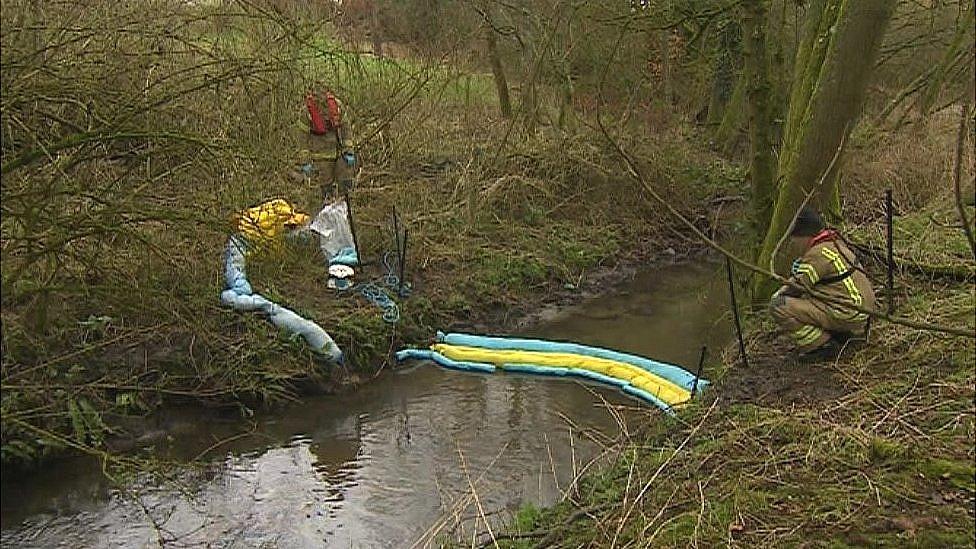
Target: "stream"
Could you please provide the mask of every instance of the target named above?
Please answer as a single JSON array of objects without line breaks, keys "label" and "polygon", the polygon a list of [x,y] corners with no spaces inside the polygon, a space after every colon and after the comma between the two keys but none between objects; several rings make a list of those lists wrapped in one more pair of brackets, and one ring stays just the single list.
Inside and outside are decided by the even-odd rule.
[{"label": "stream", "polygon": [[[121,491],[105,478],[97,461],[83,457],[62,459],[25,478],[2,478],[2,547],[321,547],[403,547],[431,545],[486,530],[485,521],[498,533],[522,504],[547,505],[559,501],[578,473],[601,465],[604,445],[621,432],[618,421],[647,422],[661,418],[658,410],[611,389],[574,380],[497,373],[486,375],[448,371],[424,362],[386,375],[349,395],[313,397],[248,419],[191,409],[165,411],[166,435],[152,441],[158,456],[188,461],[205,452],[202,466],[180,468],[170,483],[136,477]],[[622,350],[695,369],[701,345],[707,344],[714,355],[729,339],[727,296],[721,269],[708,262],[647,269],[605,295],[562,310],[520,335],[575,341]]]}]

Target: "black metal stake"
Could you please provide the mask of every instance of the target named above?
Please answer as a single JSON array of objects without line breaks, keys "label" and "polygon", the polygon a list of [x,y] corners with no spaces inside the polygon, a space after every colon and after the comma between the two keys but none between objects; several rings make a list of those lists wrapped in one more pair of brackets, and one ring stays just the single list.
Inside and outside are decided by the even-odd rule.
[{"label": "black metal stake", "polygon": [[402,254],[399,259],[399,266],[398,289],[398,295],[402,296],[404,281],[405,266],[407,251],[408,233],[408,229],[404,228],[403,244],[402,249]]},{"label": "black metal stake", "polygon": [[731,261],[727,255],[725,258],[731,306],[736,331],[737,335],[740,353],[744,368],[748,368],[749,365],[742,332],[733,280],[733,273]]},{"label": "black metal stake", "polygon": [[[402,256],[402,252],[400,236],[399,225],[399,220],[395,204],[392,209],[393,220],[394,238],[397,255],[397,260],[400,261]],[[399,264],[398,267],[399,270]]]},{"label": "black metal stake", "polygon": [[348,191],[344,191],[344,198],[347,208],[347,217],[352,235],[355,254],[356,252],[357,262],[361,265],[363,264],[363,260],[360,254],[360,248],[359,250],[357,235],[353,213]]},{"label": "black metal stake", "polygon": [[697,370],[692,387],[690,393],[691,397],[693,398],[697,391],[698,384],[702,374],[703,366],[705,359],[707,351],[707,346],[703,345],[701,349],[700,357]]},{"label": "black metal stake", "polygon": [[885,193],[886,236],[887,242],[887,259],[887,314],[891,316],[894,312],[895,299],[894,288],[893,271],[894,267],[893,248],[893,211],[892,190],[888,189]]}]

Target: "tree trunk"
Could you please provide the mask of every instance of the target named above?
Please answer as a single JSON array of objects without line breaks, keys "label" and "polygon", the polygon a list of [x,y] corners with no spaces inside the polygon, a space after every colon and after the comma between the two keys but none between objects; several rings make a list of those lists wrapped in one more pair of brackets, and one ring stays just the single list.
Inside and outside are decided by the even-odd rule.
[{"label": "tree trunk", "polygon": [[772,149],[773,143],[772,133],[773,129],[771,93],[771,86],[768,72],[769,62],[766,50],[766,14],[762,0],[744,0],[742,4],[743,15],[742,22],[744,53],[744,71],[749,122],[750,148],[750,171],[752,194],[752,217],[754,233],[757,239],[763,234],[767,221],[771,217],[773,204],[775,173],[775,162]]},{"label": "tree trunk", "polygon": [[[494,29],[490,22],[490,19],[486,19],[484,27],[486,35],[487,48],[490,63],[497,91],[501,113],[506,118],[511,118],[512,114],[512,110],[508,85],[501,58],[499,53]],[[486,18],[491,18],[490,13],[486,10]]]},{"label": "tree trunk", "polygon": [[[569,54],[563,54],[559,65],[561,70],[560,79],[561,77],[561,102],[558,121],[559,129],[568,130],[576,130],[576,115],[574,103],[575,92],[572,77],[572,71]],[[569,51],[574,39],[573,26],[573,22],[568,20],[565,36],[565,43],[562,51]]]},{"label": "tree trunk", "polygon": [[371,24],[370,33],[370,37],[372,45],[373,54],[380,59],[384,58],[383,45],[383,40],[381,35],[380,22],[378,11],[379,8],[374,4],[371,9],[370,20]]},{"label": "tree trunk", "polygon": [[661,94],[664,99],[665,105],[670,105],[673,101],[673,93],[672,76],[670,56],[670,30],[663,30],[658,33],[661,65]]},{"label": "tree trunk", "polygon": [[[967,68],[971,67],[972,59],[967,50],[971,50],[973,43],[973,33],[976,22],[976,5],[969,11],[969,15],[957,29],[954,37],[934,71],[924,92],[919,96],[918,105],[918,116],[928,116],[940,94],[949,81],[953,69],[961,60]],[[962,74],[965,79],[968,75],[968,69]],[[966,82],[972,82],[967,77]]]},{"label": "tree trunk", "polygon": [[712,84],[707,113],[706,125],[717,129],[722,123],[736,84],[736,72],[741,54],[741,39],[739,25],[734,21],[727,21],[722,26],[719,32],[720,48],[721,52],[717,58],[713,67]]},{"label": "tree trunk", "polygon": [[779,12],[778,17],[775,12],[775,4],[771,4],[770,11],[771,17],[767,26],[770,33],[777,28],[777,36],[773,42],[774,46],[770,56],[770,61],[771,107],[771,114],[773,121],[772,142],[777,144],[783,141],[783,122],[788,106],[789,89],[791,80],[790,67],[787,61],[788,49],[788,38],[786,34],[787,6],[791,0],[780,0]]},{"label": "tree trunk", "polygon": [[[777,183],[777,198],[759,256],[759,266],[768,266],[776,244],[788,229],[793,217],[808,193],[812,194],[810,203],[835,220],[840,216],[836,171],[839,167],[842,148],[862,108],[867,85],[883,35],[895,7],[896,0],[815,0],[808,6],[805,34],[799,46],[783,143],[779,160]],[[754,283],[754,299],[764,300],[774,289],[772,281],[759,277]],[[839,160],[830,168],[832,173],[824,173],[836,154]],[[775,266],[781,272],[785,258],[779,257]]]},{"label": "tree trunk", "polygon": [[745,125],[743,112],[745,108],[746,97],[746,79],[743,71],[736,78],[732,93],[721,121],[715,133],[715,141],[719,148],[727,153],[731,153],[738,144],[740,136]]},{"label": "tree trunk", "polygon": [[571,70],[568,61],[564,59],[561,65],[561,101],[558,122],[558,126],[562,129],[567,130],[574,130],[576,127],[576,115],[574,103],[574,87],[571,74]]},{"label": "tree trunk", "polygon": [[[662,90],[662,94],[665,99],[665,105],[671,105],[674,100],[670,41],[672,32],[670,28],[659,30],[659,42],[661,66]],[[671,13],[671,2],[669,0],[665,2],[663,20],[669,20]]]},{"label": "tree trunk", "polygon": [[535,130],[539,117],[539,111],[538,90],[535,82],[531,80],[523,84],[522,101],[523,105],[521,108],[524,115],[523,123],[526,130],[531,133]]}]

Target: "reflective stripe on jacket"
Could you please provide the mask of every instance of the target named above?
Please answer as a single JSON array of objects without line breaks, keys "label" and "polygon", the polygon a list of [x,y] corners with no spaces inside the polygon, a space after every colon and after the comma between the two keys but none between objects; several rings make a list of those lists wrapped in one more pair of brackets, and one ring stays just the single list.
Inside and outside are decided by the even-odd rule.
[{"label": "reflective stripe on jacket", "polygon": [[[860,268],[853,252],[838,238],[819,242],[808,249],[793,265],[791,280],[797,284],[838,299],[843,302],[866,308],[875,308],[875,295],[869,280]],[[859,322],[868,319],[866,314],[846,308],[841,304],[826,302],[825,304],[837,318]]]}]

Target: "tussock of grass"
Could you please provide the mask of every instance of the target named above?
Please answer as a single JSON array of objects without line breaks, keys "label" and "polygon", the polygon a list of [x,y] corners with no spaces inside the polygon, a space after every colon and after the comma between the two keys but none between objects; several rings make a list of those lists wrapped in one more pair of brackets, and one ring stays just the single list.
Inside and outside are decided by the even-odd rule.
[{"label": "tussock of grass", "polygon": [[[779,408],[742,404],[717,409],[711,416],[700,409],[683,416],[689,422],[705,421],[686,448],[679,449],[690,428],[666,425],[673,432],[653,434],[637,446],[639,455],[632,466],[622,463],[584,484],[575,504],[557,507],[525,527],[525,531],[553,528],[558,532],[558,546],[607,546],[610,542],[667,547],[713,546],[734,540],[746,546],[857,546],[883,544],[966,547],[973,538],[973,378],[948,382],[935,375],[923,376],[918,371],[881,384],[862,381],[862,388],[841,399],[824,403],[821,409],[785,407]],[[568,525],[562,522],[572,510],[597,502],[616,505],[613,509]],[[654,481],[664,455],[675,456]],[[641,487],[649,489],[635,502]]]}]

